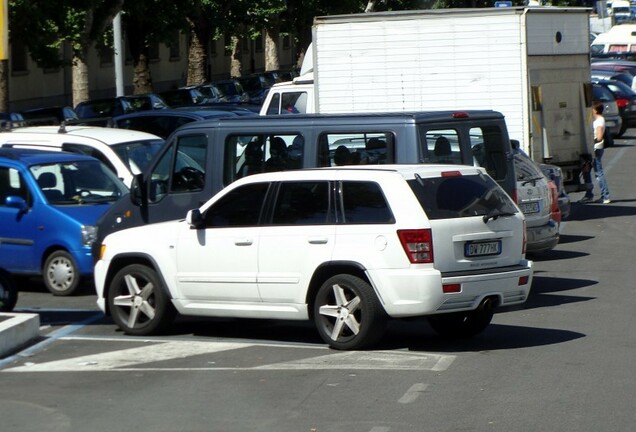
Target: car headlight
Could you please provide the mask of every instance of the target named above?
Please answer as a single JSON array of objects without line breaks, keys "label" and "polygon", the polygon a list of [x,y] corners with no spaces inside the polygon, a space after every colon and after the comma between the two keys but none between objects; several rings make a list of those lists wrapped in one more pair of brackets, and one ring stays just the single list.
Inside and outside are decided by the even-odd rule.
[{"label": "car headlight", "polygon": [[82,226],[81,232],[82,240],[82,244],[87,247],[90,247],[95,240],[96,242],[97,236],[97,227],[93,226]]}]

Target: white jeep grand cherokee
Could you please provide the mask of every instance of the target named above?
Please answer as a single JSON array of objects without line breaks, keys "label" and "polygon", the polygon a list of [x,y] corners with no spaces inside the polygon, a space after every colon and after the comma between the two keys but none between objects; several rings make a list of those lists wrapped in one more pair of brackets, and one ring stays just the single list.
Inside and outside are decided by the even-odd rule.
[{"label": "white jeep grand cherokee", "polygon": [[496,307],[525,303],[532,283],[532,262],[525,259],[524,217],[510,197],[481,168],[451,165],[369,165],[269,173],[250,176],[231,184],[198,209],[189,211],[185,220],[153,224],[116,232],[105,238],[95,272],[99,308],[113,317],[117,325],[129,335],[148,335],[166,330],[177,312],[185,315],[303,320],[312,319],[325,342],[335,349],[361,349],[379,341],[388,318],[427,316],[434,330],[443,335],[470,337],[487,328]]}]

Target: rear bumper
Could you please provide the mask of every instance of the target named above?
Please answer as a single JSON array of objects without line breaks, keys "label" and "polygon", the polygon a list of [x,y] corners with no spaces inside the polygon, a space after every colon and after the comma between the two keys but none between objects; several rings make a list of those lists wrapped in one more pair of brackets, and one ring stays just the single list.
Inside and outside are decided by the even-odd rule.
[{"label": "rear bumper", "polygon": [[[533,265],[532,261],[522,260],[519,264],[511,267],[487,269],[465,272],[441,273],[434,269],[418,271],[412,269],[383,271],[383,270],[369,271],[369,277],[388,315],[395,318],[423,316],[452,312],[475,310],[486,297],[497,297],[499,306],[505,306],[525,303],[529,294],[532,281]],[[459,292],[443,293],[443,285],[456,284],[460,286]]]},{"label": "rear bumper", "polygon": [[559,226],[551,218],[546,225],[535,227],[527,227],[527,252],[544,252],[553,249],[559,243]]}]

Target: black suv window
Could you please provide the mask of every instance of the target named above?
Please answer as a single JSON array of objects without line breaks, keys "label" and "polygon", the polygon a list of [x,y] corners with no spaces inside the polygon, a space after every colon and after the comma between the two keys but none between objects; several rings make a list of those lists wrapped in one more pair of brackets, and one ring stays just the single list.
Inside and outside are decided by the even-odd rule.
[{"label": "black suv window", "polygon": [[318,141],[318,167],[352,165],[383,164],[394,163],[395,158],[393,154],[394,144],[394,136],[389,132],[362,132],[358,129],[357,131],[348,133],[340,132],[326,132],[321,134]]},{"label": "black suv window", "polygon": [[347,224],[381,224],[396,223],[388,204],[380,187],[377,183],[373,182],[351,181],[342,182],[341,193],[341,197],[343,212],[342,221]]},{"label": "black suv window", "polygon": [[240,178],[257,173],[299,169],[303,167],[304,137],[300,134],[286,132],[273,134],[249,134],[228,136],[225,143],[224,182],[227,185]]},{"label": "black suv window", "polygon": [[329,181],[324,181],[316,182],[309,181],[305,182],[284,182],[280,186],[273,214],[272,223],[275,225],[312,225],[333,223],[333,219],[330,215],[329,188]]},{"label": "black suv window", "polygon": [[429,219],[444,219],[490,215],[494,211],[499,213],[510,214],[517,213],[517,209],[507,194],[487,175],[473,175],[467,176],[458,175],[446,177],[420,178],[407,181]]},{"label": "black suv window", "polygon": [[469,132],[470,142],[473,159],[473,165],[476,166],[484,167],[490,176],[496,180],[500,181],[506,179],[508,172],[508,161],[506,151],[504,147],[505,139],[503,138],[501,129],[497,126],[472,127]]},{"label": "black suv window", "polygon": [[241,227],[254,226],[258,225],[262,208],[267,192],[269,183],[255,183],[240,187],[230,192],[209,208],[204,215],[205,227],[210,228]]}]

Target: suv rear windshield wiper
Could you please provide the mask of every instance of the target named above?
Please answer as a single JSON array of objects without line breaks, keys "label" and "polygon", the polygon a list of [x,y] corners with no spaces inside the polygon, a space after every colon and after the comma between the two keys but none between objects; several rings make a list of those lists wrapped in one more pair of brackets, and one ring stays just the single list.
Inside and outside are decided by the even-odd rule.
[{"label": "suv rear windshield wiper", "polygon": [[497,209],[493,209],[483,216],[483,219],[484,223],[489,223],[487,222],[491,219],[496,220],[498,217],[503,216],[514,216],[515,213],[511,212],[509,212],[501,211]]}]

